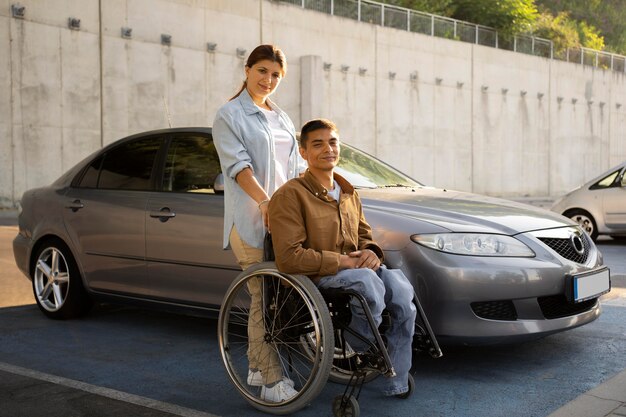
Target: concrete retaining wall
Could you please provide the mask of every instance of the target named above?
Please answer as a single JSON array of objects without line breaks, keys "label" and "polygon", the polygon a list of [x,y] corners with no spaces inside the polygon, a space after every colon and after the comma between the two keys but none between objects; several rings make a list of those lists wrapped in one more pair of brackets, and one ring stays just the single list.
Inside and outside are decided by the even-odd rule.
[{"label": "concrete retaining wall", "polygon": [[[0,0],[0,121],[0,207],[12,207],[26,189],[49,183],[86,155],[119,138],[144,130],[168,127],[167,106],[173,126],[210,125],[216,109],[236,91],[243,79],[243,60],[236,55],[237,47],[250,51],[260,43],[277,43],[288,56],[289,68],[275,99],[298,125],[312,117],[325,116],[337,122],[344,140],[376,155],[427,184],[500,196],[528,196],[559,195],[626,158],[626,75],[618,73],[377,26],[312,11],[270,0],[20,0],[26,11],[25,20],[11,17],[11,0]],[[69,17],[81,18],[81,30],[70,30],[66,24]],[[172,35],[172,46],[161,45],[161,33]],[[121,27],[132,27],[132,39],[122,38]],[[218,43],[215,52],[207,52],[207,42]]]}]

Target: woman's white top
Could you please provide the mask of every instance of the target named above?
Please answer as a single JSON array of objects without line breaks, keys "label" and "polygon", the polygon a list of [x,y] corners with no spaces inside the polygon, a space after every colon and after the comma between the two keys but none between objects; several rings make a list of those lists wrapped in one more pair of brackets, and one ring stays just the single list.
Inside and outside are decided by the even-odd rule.
[{"label": "woman's white top", "polygon": [[[259,184],[270,197],[276,189],[275,176],[275,164],[277,159],[283,161],[284,157],[276,157],[275,142],[266,116],[254,102],[245,88],[239,96],[223,105],[217,112],[213,124],[212,132],[224,178],[224,248],[228,248],[230,232],[235,226],[242,240],[256,248],[263,248],[265,230],[262,217],[258,205],[237,183],[235,178],[243,169],[250,168]],[[288,178],[294,178],[306,170],[305,161],[299,156],[295,129],[291,120],[280,108],[268,99],[268,104],[279,116],[281,124],[287,133],[291,135],[291,152],[288,158],[283,164],[287,164]]]},{"label": "woman's white top", "polygon": [[277,188],[281,186],[289,180],[288,164],[293,145],[293,139],[290,133],[284,128],[280,122],[279,115],[276,111],[259,107],[259,108],[267,118],[269,127],[271,131],[271,135],[274,139],[275,153],[275,187]]}]

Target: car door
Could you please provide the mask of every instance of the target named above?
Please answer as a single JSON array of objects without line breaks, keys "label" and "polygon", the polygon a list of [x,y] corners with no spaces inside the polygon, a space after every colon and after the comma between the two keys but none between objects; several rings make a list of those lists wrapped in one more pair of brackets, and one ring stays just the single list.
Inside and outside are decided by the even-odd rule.
[{"label": "car door", "polygon": [[94,160],[85,171],[77,187],[72,187],[67,194],[67,208],[64,212],[64,220],[74,244],[79,248],[81,262],[88,286],[95,290],[123,294],[144,294],[147,288],[145,276],[145,211],[149,194],[154,188],[153,171],[158,152],[164,141],[164,137],[157,136],[128,141],[110,149]]},{"label": "car door", "polygon": [[146,214],[146,230],[147,270],[153,295],[159,299],[170,300],[199,305],[219,305],[231,281],[240,272],[232,251],[222,250],[224,201],[222,189],[215,184],[220,181],[220,164],[211,136],[207,133],[178,133],[171,137],[162,172],[162,183],[159,191],[150,196]]},{"label": "car door", "polygon": [[612,186],[602,191],[603,193],[603,207],[606,224],[609,228],[617,230],[626,231],[626,176],[623,168],[619,176],[619,177]]}]

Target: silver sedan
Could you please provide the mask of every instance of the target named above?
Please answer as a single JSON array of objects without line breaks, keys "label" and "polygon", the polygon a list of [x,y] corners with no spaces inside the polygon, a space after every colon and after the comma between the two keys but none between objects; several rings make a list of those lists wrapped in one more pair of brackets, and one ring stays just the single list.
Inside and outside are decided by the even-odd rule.
[{"label": "silver sedan", "polygon": [[551,209],[577,222],[591,237],[595,241],[599,235],[609,235],[616,239],[626,239],[626,160],[621,164],[614,167],[588,182],[566,194],[554,203]]},{"label": "silver sedan", "polygon": [[[209,128],[180,128],[141,133],[115,142],[82,161],[49,186],[26,191],[22,199],[18,234],[13,244],[16,263],[33,284],[34,298],[43,313],[52,318],[69,318],[86,314],[93,302],[108,300],[215,315],[230,283],[239,272],[232,252],[221,250],[224,202],[219,162]],[[401,268],[411,281],[440,342],[477,344],[522,341],[577,327],[595,320],[602,313],[598,297],[610,289],[609,273],[596,246],[576,222],[552,212],[504,200],[425,186],[353,147],[344,144],[339,172],[353,183],[362,197],[365,213],[390,267]]]}]

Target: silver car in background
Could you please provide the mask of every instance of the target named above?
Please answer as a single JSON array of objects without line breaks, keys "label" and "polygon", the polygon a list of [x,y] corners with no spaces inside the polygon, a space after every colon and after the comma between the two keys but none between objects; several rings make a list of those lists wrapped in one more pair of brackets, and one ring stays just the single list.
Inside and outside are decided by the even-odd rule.
[{"label": "silver car in background", "polygon": [[[140,133],[113,143],[73,167],[51,185],[27,191],[22,198],[18,234],[13,244],[17,266],[32,280],[35,299],[42,312],[52,318],[70,318],[86,314],[93,301],[115,301],[216,316],[227,288],[239,271],[232,252],[222,250],[224,197],[220,165],[209,128],[179,128]],[[362,199],[364,211],[390,267],[402,269],[413,284],[440,343],[510,343],[531,339],[580,326],[595,320],[601,313],[599,296],[610,289],[610,276],[595,245],[576,223],[556,213],[500,199],[424,186],[380,161],[344,143],[338,171],[354,184]]]},{"label": "silver car in background", "polygon": [[550,209],[577,222],[591,237],[595,241],[599,235],[609,235],[616,239],[626,239],[626,161],[614,167],[581,186],[571,191],[556,201]]}]

